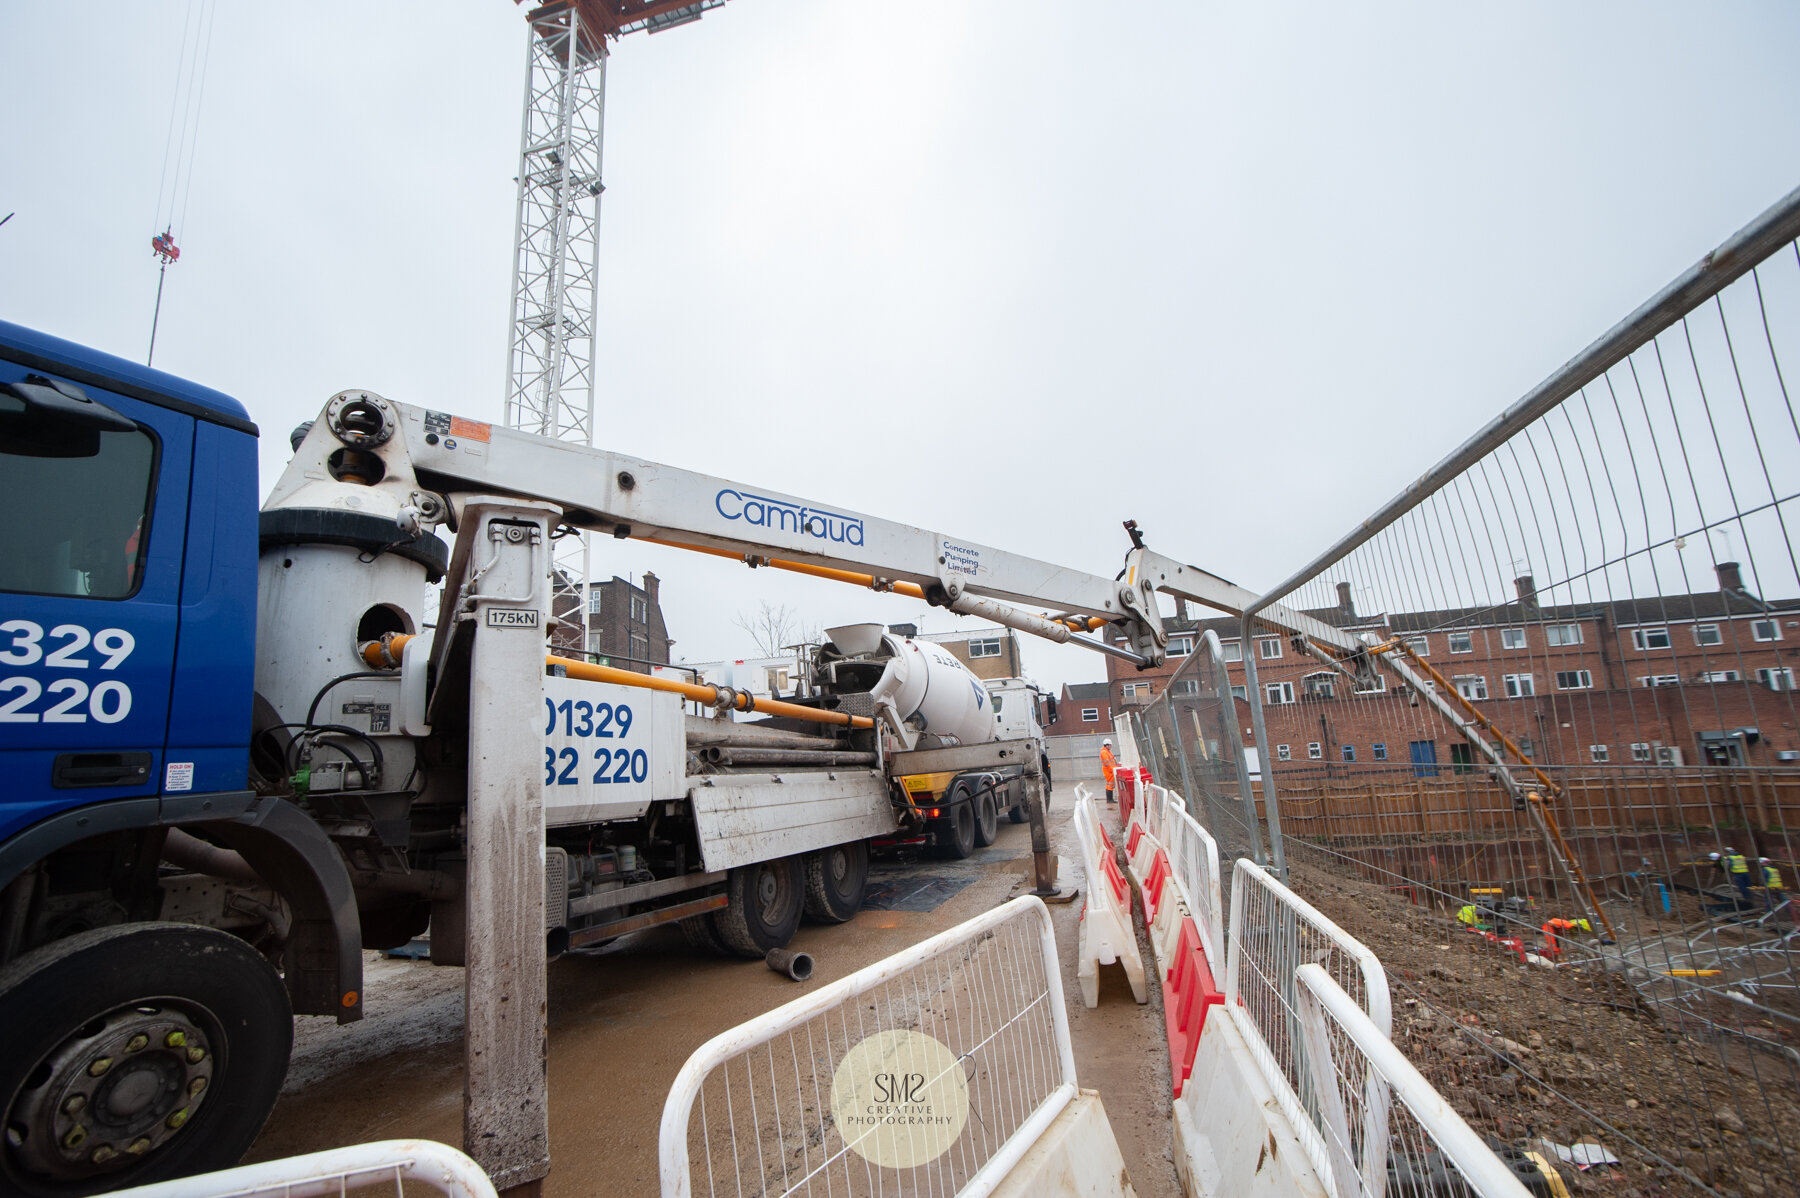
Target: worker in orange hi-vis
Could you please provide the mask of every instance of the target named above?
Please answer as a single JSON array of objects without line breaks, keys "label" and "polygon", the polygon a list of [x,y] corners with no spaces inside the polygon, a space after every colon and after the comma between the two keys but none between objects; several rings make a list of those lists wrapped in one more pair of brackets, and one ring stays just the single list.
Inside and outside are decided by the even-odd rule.
[{"label": "worker in orange hi-vis", "polygon": [[1100,750],[1100,757],[1105,787],[1105,800],[1107,804],[1116,804],[1114,792],[1116,765],[1116,759],[1113,753],[1110,738],[1104,739]]}]

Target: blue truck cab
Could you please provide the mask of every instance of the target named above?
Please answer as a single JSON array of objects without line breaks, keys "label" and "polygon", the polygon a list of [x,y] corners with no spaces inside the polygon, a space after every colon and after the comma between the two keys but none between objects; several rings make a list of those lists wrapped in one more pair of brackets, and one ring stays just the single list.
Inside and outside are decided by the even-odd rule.
[{"label": "blue truck cab", "polygon": [[0,324],[0,498],[10,518],[0,527],[0,761],[9,785],[0,794],[0,841],[59,813],[127,798],[161,804],[246,791],[256,608],[256,428],[242,404],[219,392],[11,324]]},{"label": "blue truck cab", "polygon": [[62,1196],[106,1191],[234,1164],[261,1128],[285,1075],[294,1012],[360,1017],[361,943],[350,876],[326,835],[281,786],[252,776],[258,549],[257,430],[242,403],[202,385],[0,321],[0,780],[0,1194]]}]

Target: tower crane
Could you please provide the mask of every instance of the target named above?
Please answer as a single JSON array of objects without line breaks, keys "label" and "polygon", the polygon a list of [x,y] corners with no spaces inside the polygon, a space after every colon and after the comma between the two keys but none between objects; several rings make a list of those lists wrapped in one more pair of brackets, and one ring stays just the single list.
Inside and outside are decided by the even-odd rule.
[{"label": "tower crane", "polygon": [[[517,211],[504,422],[508,427],[555,440],[592,445],[595,389],[597,260],[606,71],[610,41],[638,31],[656,33],[695,21],[725,0],[559,0],[529,10],[528,63],[517,180]],[[554,564],[557,591],[551,612],[563,622],[558,641],[589,650],[588,538],[585,534],[558,538]]]}]

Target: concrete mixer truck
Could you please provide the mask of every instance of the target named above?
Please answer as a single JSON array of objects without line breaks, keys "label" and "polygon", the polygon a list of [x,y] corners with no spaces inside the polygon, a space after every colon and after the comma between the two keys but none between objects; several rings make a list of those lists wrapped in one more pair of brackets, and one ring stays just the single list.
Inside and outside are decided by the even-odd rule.
[{"label": "concrete mixer truck", "polygon": [[[296,1013],[361,1018],[363,948],[400,945],[428,929],[433,960],[466,964],[466,1142],[502,1187],[540,1176],[548,1165],[544,1061],[545,958],[671,921],[701,944],[750,956],[786,942],[801,918],[851,919],[864,893],[869,841],[909,824],[962,836],[958,804],[902,780],[1009,773],[1036,814],[1039,750],[1031,739],[997,739],[987,693],[938,648],[864,627],[837,630],[807,697],[784,702],[550,655],[553,538],[574,531],[640,539],[890,592],[1141,663],[1160,662],[1166,641],[1152,592],[1159,586],[1217,606],[1248,603],[1247,592],[1134,546],[1118,579],[1066,569],[988,546],[601,449],[558,443],[363,391],[340,392],[294,439],[294,457],[258,511],[255,425],[237,400],[184,380],[3,322],[0,329],[0,766],[0,1192],[28,1195],[95,1193],[230,1164],[249,1146],[279,1092]],[[765,717],[754,724],[688,714],[687,703]],[[1049,844],[1033,818],[1041,886]]]}]

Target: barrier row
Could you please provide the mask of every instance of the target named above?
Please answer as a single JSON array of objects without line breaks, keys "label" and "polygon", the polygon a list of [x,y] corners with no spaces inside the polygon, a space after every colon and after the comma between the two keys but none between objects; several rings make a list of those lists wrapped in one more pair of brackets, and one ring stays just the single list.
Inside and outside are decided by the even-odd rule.
[{"label": "barrier row", "polygon": [[430,1140],[390,1140],[367,1143],[253,1164],[207,1174],[116,1191],[101,1198],[310,1198],[315,1195],[374,1194],[372,1187],[390,1187],[395,1198],[427,1188],[448,1198],[495,1198],[496,1190],[476,1162],[455,1148]]},{"label": "barrier row", "polygon": [[[1233,863],[1229,924],[1220,922],[1221,878],[1216,842],[1176,793],[1149,783],[1137,788],[1131,809],[1122,808],[1129,871],[1140,897],[1142,918],[1162,989],[1180,1158],[1212,1151],[1209,1173],[1228,1163],[1216,1154],[1219,1099],[1242,1107],[1253,1091],[1225,1065],[1232,1060],[1253,1073],[1282,1113],[1308,1166],[1338,1198],[1367,1198],[1390,1189],[1394,1178],[1442,1176],[1451,1188],[1434,1191],[1520,1198],[1526,1192],[1507,1164],[1494,1155],[1391,1044],[1391,1002],[1385,972],[1373,953],[1290,889],[1246,858]],[[1192,1093],[1203,1034],[1215,1045],[1204,1058],[1205,1093]],[[1208,1033],[1209,1019],[1231,1025]]]},{"label": "barrier row", "polygon": [[1077,949],[1077,974],[1084,1004],[1091,1009],[1098,1005],[1098,967],[1119,962],[1124,967],[1137,1003],[1148,1002],[1145,969],[1131,925],[1132,900],[1130,886],[1116,863],[1116,848],[1098,816],[1091,788],[1085,783],[1076,785],[1073,820],[1087,878],[1086,897],[1080,919]]}]

